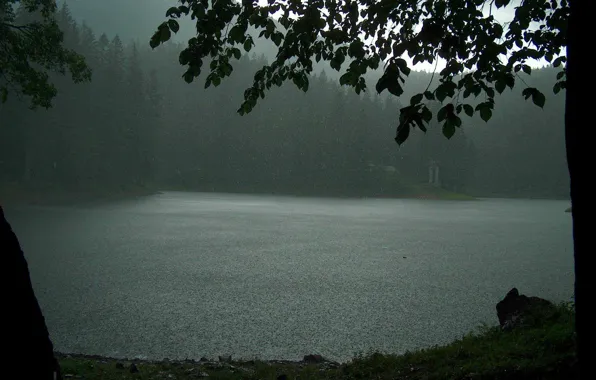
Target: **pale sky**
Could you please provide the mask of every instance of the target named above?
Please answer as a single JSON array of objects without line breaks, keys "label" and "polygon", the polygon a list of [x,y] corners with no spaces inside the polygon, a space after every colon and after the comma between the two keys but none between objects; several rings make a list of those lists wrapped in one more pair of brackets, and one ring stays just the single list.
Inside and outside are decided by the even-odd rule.
[{"label": "pale sky", "polygon": [[[519,4],[519,0],[513,0],[507,7],[499,9],[493,6],[491,10],[487,4],[483,12],[487,17],[491,11],[496,20],[502,24],[506,31],[506,24],[510,22],[514,17],[515,7]],[[427,71],[432,72],[435,68],[435,63],[432,64],[428,63],[419,63],[415,65],[412,65],[412,61],[406,54],[401,58],[405,59],[410,67],[417,71]],[[546,66],[547,62],[543,60],[544,61],[529,60],[527,64],[534,68]],[[437,64],[437,71],[441,70],[445,67],[444,61],[440,60]],[[259,5],[267,5],[267,0],[259,0]]]}]

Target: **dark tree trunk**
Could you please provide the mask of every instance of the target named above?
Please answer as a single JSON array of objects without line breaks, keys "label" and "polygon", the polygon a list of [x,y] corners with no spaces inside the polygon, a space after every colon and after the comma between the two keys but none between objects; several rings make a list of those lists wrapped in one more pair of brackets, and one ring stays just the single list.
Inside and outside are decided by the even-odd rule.
[{"label": "dark tree trunk", "polygon": [[42,312],[40,308],[33,289],[26,260],[17,238],[4,216],[2,208],[0,207],[0,268],[1,315],[0,328],[2,332],[2,345],[4,349],[3,364],[0,369],[0,378],[15,378],[48,380],[55,379],[54,374],[59,372],[57,362],[54,357],[53,348]]},{"label": "dark tree trunk", "polygon": [[[589,354],[593,336],[591,324],[594,323],[594,312],[589,300],[593,295],[592,275],[590,245],[590,220],[593,216],[589,207],[591,187],[589,181],[593,168],[589,165],[593,160],[588,156],[592,143],[590,139],[593,104],[593,97],[587,94],[592,90],[588,86],[587,78],[593,74],[591,52],[591,43],[583,44],[582,37],[592,37],[592,28],[583,22],[583,17],[592,17],[589,7],[590,0],[572,0],[568,32],[567,59],[567,84],[565,112],[565,129],[567,157],[570,179],[570,192],[572,207],[575,272],[575,291],[577,348],[580,376],[586,380],[592,371]],[[583,86],[586,94],[580,92]]]}]

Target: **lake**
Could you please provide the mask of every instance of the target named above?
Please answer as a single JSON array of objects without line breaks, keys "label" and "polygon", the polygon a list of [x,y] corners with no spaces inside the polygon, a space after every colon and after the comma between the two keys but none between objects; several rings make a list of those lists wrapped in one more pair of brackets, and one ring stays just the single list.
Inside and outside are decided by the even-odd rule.
[{"label": "lake", "polygon": [[28,260],[36,293],[42,306],[57,351],[126,357],[195,359],[226,354],[248,359],[299,359],[312,352],[340,361],[371,351],[395,352],[449,342],[483,323],[497,324],[495,305],[514,285],[523,293],[560,301],[570,300],[573,290],[573,267],[571,215],[563,211],[570,205],[567,201],[497,199],[462,202],[376,199],[335,199],[169,192],[125,201],[89,203],[66,207],[23,206],[6,208],[6,215],[20,239]]}]

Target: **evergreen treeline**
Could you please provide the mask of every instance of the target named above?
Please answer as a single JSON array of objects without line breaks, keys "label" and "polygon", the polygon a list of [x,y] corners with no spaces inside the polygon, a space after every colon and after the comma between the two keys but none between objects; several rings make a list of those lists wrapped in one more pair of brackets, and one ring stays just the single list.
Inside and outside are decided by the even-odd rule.
[{"label": "evergreen treeline", "polygon": [[[65,5],[58,15],[67,46],[85,55],[93,71],[92,83],[74,85],[66,77],[55,76],[59,94],[52,109],[29,111],[26,103],[13,96],[0,110],[0,182],[73,190],[94,188],[107,191],[132,186],[219,191],[345,195],[416,195],[427,181],[430,160],[439,162],[441,185],[447,189],[482,195],[566,197],[568,188],[564,149],[562,96],[549,98],[545,111],[525,102],[517,90],[500,96],[492,121],[487,124],[474,118],[448,142],[442,135],[438,125],[432,126],[426,135],[418,131],[399,149],[393,140],[400,105],[394,98],[386,99],[368,93],[362,97],[341,88],[323,72],[311,78],[309,93],[300,92],[291,83],[273,89],[251,114],[242,117],[236,114],[244,90],[266,58],[246,55],[235,66],[233,75],[216,88],[204,90],[201,79],[190,86],[182,80],[178,54],[182,47],[172,43],[151,52],[146,43],[123,43],[118,36],[97,35],[86,25],[74,21]],[[554,79],[553,68],[536,70],[529,79],[547,92]],[[427,86],[431,74],[413,73],[412,88]],[[19,17],[31,17],[24,12]]]}]

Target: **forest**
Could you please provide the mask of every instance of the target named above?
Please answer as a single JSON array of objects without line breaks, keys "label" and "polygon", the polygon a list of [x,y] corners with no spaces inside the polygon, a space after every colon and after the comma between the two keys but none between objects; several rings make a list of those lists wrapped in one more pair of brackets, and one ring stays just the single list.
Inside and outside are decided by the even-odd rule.
[{"label": "forest", "polygon": [[[108,192],[138,186],[152,189],[341,196],[416,196],[429,183],[429,165],[433,162],[440,167],[440,181],[433,185],[451,191],[484,197],[567,198],[569,185],[565,156],[563,120],[564,94],[551,95],[556,72],[552,67],[535,68],[530,76],[520,73],[521,79],[548,93],[546,107],[541,109],[523,99],[520,89],[508,90],[496,99],[497,105],[492,118],[487,124],[479,118],[465,119],[463,127],[447,142],[437,122],[425,134],[417,129],[405,144],[398,146],[394,140],[400,104],[409,102],[411,93],[427,86],[432,80],[431,72],[411,72],[405,94],[399,98],[375,95],[372,83],[362,96],[338,85],[336,72],[321,65],[317,74],[309,78],[310,88],[306,94],[290,83],[275,89],[247,116],[237,114],[244,90],[268,57],[262,53],[243,54],[232,75],[217,87],[205,89],[201,80],[186,84],[177,57],[183,45],[173,41],[152,51],[145,40],[127,40],[95,30],[72,16],[65,4],[58,15],[67,46],[83,54],[94,73],[91,83],[73,84],[68,77],[53,75],[59,93],[52,108],[30,110],[25,100],[15,96],[0,106],[0,185],[69,191],[96,189]],[[20,18],[33,17],[22,11]]]}]

